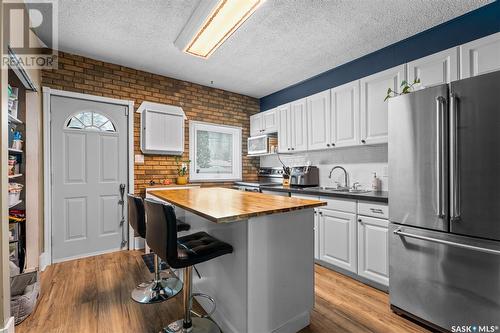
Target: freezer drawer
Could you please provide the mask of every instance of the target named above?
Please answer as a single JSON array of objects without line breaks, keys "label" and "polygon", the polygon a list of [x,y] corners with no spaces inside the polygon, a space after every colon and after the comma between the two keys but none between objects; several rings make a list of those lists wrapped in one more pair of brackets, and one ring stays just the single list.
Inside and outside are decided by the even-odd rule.
[{"label": "freezer drawer", "polygon": [[[481,240],[439,232],[404,226],[391,223],[389,237],[389,287],[391,304],[418,317],[451,331],[453,326],[461,325],[486,325],[500,326],[500,242]],[[405,234],[394,234],[395,229]],[[457,247],[457,243],[467,247]],[[414,237],[424,237],[426,240]],[[439,242],[450,242],[445,244]]]}]

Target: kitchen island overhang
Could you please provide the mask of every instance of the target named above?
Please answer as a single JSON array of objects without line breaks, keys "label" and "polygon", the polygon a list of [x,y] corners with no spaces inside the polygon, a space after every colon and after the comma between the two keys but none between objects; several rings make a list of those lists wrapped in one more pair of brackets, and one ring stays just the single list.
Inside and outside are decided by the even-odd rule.
[{"label": "kitchen island overhang", "polygon": [[[235,252],[196,266],[202,275],[201,279],[195,278],[193,283],[195,291],[209,294],[217,300],[217,309],[212,317],[224,332],[242,333],[247,332],[296,332],[308,325],[314,302],[314,208],[327,204],[319,201],[285,197],[221,188],[199,188],[182,190],[150,191],[151,195],[176,207],[176,213],[192,226],[189,233],[204,231],[219,239],[232,245]],[[200,304],[209,311],[211,305],[199,299]]]}]

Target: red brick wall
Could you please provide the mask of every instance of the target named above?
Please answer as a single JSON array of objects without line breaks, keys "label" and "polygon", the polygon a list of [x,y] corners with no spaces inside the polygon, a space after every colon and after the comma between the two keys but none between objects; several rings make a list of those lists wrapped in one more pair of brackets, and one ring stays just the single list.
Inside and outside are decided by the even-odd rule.
[{"label": "red brick wall", "polygon": [[[42,85],[57,89],[127,100],[134,100],[136,110],[143,101],[148,101],[181,106],[189,120],[195,120],[242,127],[243,175],[244,180],[255,180],[259,162],[259,158],[250,158],[246,156],[247,152],[246,140],[249,135],[249,116],[259,112],[259,104],[257,99],[222,90],[170,78],[117,65],[66,53],[59,52],[59,66],[57,70],[42,70]],[[142,195],[151,180],[158,182],[164,179],[175,181],[176,173],[175,157],[159,155],[145,155],[144,164],[135,164],[135,192]],[[140,154],[139,130],[140,124],[139,114],[134,112],[134,148],[135,154]],[[189,154],[188,121],[185,122],[185,149],[183,158],[187,159]],[[222,185],[211,183],[204,186]],[[231,183],[224,183],[225,187]]]}]

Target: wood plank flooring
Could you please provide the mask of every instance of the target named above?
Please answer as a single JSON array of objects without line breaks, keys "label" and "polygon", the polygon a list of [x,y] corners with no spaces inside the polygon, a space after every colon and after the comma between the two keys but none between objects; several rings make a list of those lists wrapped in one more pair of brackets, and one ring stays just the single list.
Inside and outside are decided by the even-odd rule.
[{"label": "wood plank flooring", "polygon": [[[151,275],[143,263],[139,251],[122,251],[109,254],[51,265],[41,276],[42,290],[36,311],[15,329],[17,333],[31,332],[56,333],[78,332],[101,333],[142,333],[157,332],[163,327],[182,316],[180,295],[174,299],[160,304],[150,305],[136,304],[130,297],[130,291],[140,282],[151,278]],[[320,266],[316,266],[316,301],[311,321],[311,325],[301,332],[306,333],[357,332],[429,332],[415,323],[394,314],[389,308],[388,295],[384,293]]]}]

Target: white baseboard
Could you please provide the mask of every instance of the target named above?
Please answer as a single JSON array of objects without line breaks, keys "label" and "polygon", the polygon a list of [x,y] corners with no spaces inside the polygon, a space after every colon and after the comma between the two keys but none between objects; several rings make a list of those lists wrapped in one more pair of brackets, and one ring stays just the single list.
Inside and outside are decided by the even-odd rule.
[{"label": "white baseboard", "polygon": [[94,252],[81,255],[72,256],[63,258],[55,259],[52,260],[52,263],[57,263],[67,261],[84,258],[91,257],[104,254],[121,251],[123,249],[119,248],[114,248],[116,249],[109,249],[107,250]]},{"label": "white baseboard", "polygon": [[309,311],[302,313],[291,319],[283,325],[272,332],[275,333],[297,332],[299,331],[306,327],[310,324],[310,312]]},{"label": "white baseboard", "polygon": [[139,237],[134,237],[134,248],[135,250],[144,249],[145,247],[145,242],[143,238]]},{"label": "white baseboard", "polygon": [[0,333],[14,333],[15,331],[15,324],[14,317],[10,317],[7,322],[5,326],[6,327],[4,327],[0,329]]},{"label": "white baseboard", "polygon": [[44,271],[48,265],[49,266],[51,264],[50,259],[50,257],[49,253],[45,252],[43,252],[39,257],[39,267],[40,271]]}]

